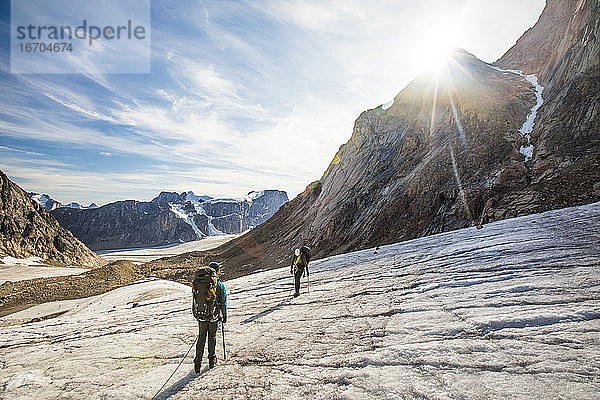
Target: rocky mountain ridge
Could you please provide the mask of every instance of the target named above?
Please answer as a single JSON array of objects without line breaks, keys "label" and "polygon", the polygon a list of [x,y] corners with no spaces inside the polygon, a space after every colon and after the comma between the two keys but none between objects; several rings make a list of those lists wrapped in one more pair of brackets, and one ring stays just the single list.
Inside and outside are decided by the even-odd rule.
[{"label": "rocky mountain ridge", "polygon": [[51,211],[62,226],[70,230],[77,237],[94,250],[101,250],[156,246],[196,240],[206,236],[241,233],[257,226],[269,219],[288,199],[286,193],[278,190],[266,190],[258,192],[251,192],[243,198],[212,198],[208,196],[198,196],[191,192],[162,192],[155,198],[149,202],[130,200],[116,202],[94,209],[77,209],[59,208]]},{"label": "rocky mountain ridge", "polygon": [[102,259],[97,256],[67,230],[60,226],[54,217],[35,201],[22,189],[8,178],[4,173],[0,170],[0,185],[1,189],[0,204],[0,260],[6,256],[18,258],[39,257],[46,263],[73,265],[97,266],[102,263]]}]

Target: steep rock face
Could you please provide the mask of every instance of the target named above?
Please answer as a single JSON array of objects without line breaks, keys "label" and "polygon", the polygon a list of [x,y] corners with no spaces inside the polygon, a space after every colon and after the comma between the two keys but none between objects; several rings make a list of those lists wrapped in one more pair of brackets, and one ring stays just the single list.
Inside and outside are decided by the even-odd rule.
[{"label": "steep rock face", "polygon": [[275,190],[265,190],[258,192],[251,192],[241,200],[231,199],[213,199],[202,203],[202,207],[206,213],[211,219],[212,223],[216,229],[224,233],[240,233],[254,228],[267,220],[284,204],[288,201],[287,192]]},{"label": "steep rock face", "polygon": [[376,108],[363,113],[356,122],[352,139],[341,148],[315,190],[319,193],[309,211],[308,232],[303,232],[304,239],[309,239],[327,254],[347,251],[375,244],[387,243],[472,225],[479,221],[488,192],[492,187],[505,192],[526,183],[525,170],[522,165],[523,156],[518,152],[523,140],[516,130],[535,101],[530,85],[518,77],[494,70],[468,53],[458,51],[439,77],[434,73],[426,73],[399,94],[389,109]]},{"label": "steep rock face", "polygon": [[269,218],[284,204],[288,202],[288,197],[286,192],[277,190],[265,190],[258,192],[251,192],[247,195],[246,204],[248,204],[247,209],[244,214],[242,222],[242,232],[253,228],[261,224]]},{"label": "steep rock face", "polygon": [[599,65],[600,44],[598,34],[600,27],[598,17],[600,5],[597,0],[548,0],[546,6],[537,23],[522,36],[517,42],[496,64],[505,68],[518,68],[527,73],[534,74],[547,86],[547,92],[551,90],[561,90],[572,79],[577,76],[585,76],[590,77],[600,75]]},{"label": "steep rock face", "polygon": [[527,165],[529,185],[506,196],[498,196],[491,201],[486,210],[485,220],[490,220],[506,212],[515,212],[519,214],[593,202],[600,199],[600,3],[596,0],[549,0],[537,24],[531,29],[496,63],[500,66],[519,69],[527,73],[539,73],[544,87],[544,103],[540,109],[531,137],[531,142],[534,148],[533,157]]},{"label": "steep rock face", "polygon": [[0,170],[0,184],[1,188],[0,205],[0,258],[7,256],[22,258],[33,256],[40,257],[48,262],[55,262],[72,265],[98,266],[102,260],[69,232],[58,224],[54,217],[17,185],[8,179],[8,177]]},{"label": "steep rock face", "polygon": [[239,233],[243,231],[242,226],[243,217],[247,210],[248,206],[245,202],[232,199],[225,199],[221,200],[202,203],[202,208],[209,217],[214,228],[223,233]]},{"label": "steep rock face", "polygon": [[[275,267],[287,262],[291,250],[303,242],[312,246],[315,257],[324,256],[403,240],[471,225],[600,200],[600,154],[599,137],[600,87],[598,41],[600,34],[598,15],[600,8],[597,0],[549,0],[540,20],[495,65],[501,69],[520,69],[525,74],[538,74],[544,102],[538,110],[529,141],[517,132],[538,102],[533,86],[521,75],[508,71],[495,70],[465,53],[454,54],[455,62],[439,77],[431,73],[424,73],[399,94],[389,109],[378,108],[364,112],[356,121],[352,138],[342,146],[322,178],[307,187],[306,191],[286,205],[267,222],[249,233],[206,254],[194,254],[198,259],[221,258],[234,269],[249,271],[254,268]],[[519,149],[530,144],[534,147],[532,157],[526,161]]]},{"label": "steep rock face", "polygon": [[114,202],[95,209],[78,209],[60,208],[52,211],[52,213],[63,227],[67,228],[77,237],[92,249],[99,250],[121,248],[144,247],[163,245],[183,241],[189,241],[198,239],[192,227],[172,212],[168,204],[153,202],[141,202],[133,200]]}]

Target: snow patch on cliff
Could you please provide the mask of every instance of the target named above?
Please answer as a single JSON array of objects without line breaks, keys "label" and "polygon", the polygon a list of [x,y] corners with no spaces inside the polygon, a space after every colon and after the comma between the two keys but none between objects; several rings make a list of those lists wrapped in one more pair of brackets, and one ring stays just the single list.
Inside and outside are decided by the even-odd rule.
[{"label": "snow patch on cliff", "polygon": [[542,94],[544,89],[544,87],[539,84],[537,78],[534,74],[526,75],[521,70],[504,69],[488,64],[489,67],[500,72],[516,74],[522,77],[530,83],[531,83],[535,90],[536,98],[536,103],[532,108],[525,121],[519,131],[521,135],[526,141],[526,145],[522,145],[520,148],[520,153],[526,157],[525,162],[532,158],[534,148],[530,141],[530,137],[533,129],[537,112],[544,102]]},{"label": "snow patch on cliff", "polygon": [[390,100],[390,101],[386,103],[381,106],[382,110],[386,110],[388,109],[394,104],[395,100],[396,99],[394,99]]},{"label": "snow patch on cliff", "polygon": [[261,197],[264,196],[265,192],[266,191],[263,190],[259,191],[253,191],[247,194],[249,195],[245,196],[245,200],[251,203],[252,201],[256,200]]},{"label": "snow patch on cliff", "polygon": [[[207,217],[208,235],[209,236],[222,236],[226,234],[222,232],[215,227],[212,221],[216,218],[214,217],[209,215],[203,207],[203,203],[195,203],[193,204],[197,213],[201,215],[205,215]],[[213,199],[212,198],[211,202],[215,200]]]},{"label": "snow patch on cliff", "polygon": [[205,236],[202,232],[197,226],[194,220],[193,215],[187,214],[187,212],[183,209],[183,205],[179,204],[169,203],[170,209],[175,215],[183,220],[190,225],[196,234],[199,239]]}]

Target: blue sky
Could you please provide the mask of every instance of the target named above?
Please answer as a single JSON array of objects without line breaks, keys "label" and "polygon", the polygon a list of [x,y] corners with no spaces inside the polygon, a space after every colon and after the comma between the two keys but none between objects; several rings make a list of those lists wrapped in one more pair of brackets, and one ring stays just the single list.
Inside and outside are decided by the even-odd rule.
[{"label": "blue sky", "polygon": [[423,69],[441,37],[491,63],[501,56],[537,19],[544,6],[544,0],[441,0],[349,1],[190,1],[152,0],[152,55],[151,74],[11,74],[9,57],[10,7],[7,0],[0,7],[0,168],[26,190],[47,193],[61,202],[104,203],[125,199],[150,200],[161,190],[193,190],[196,194],[239,195],[255,189],[274,188],[287,191],[291,198],[320,177],[340,145],[350,138],[354,121],[362,111],[389,101]]}]

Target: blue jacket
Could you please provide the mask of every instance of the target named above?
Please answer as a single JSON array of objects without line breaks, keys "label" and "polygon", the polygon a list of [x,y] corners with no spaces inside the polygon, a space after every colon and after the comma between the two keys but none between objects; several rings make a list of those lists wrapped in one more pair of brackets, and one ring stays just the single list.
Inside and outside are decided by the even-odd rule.
[{"label": "blue jacket", "polygon": [[218,281],[216,291],[216,300],[217,304],[221,309],[221,313],[222,317],[226,319],[227,317],[227,299],[226,290],[224,284],[220,281]]}]

